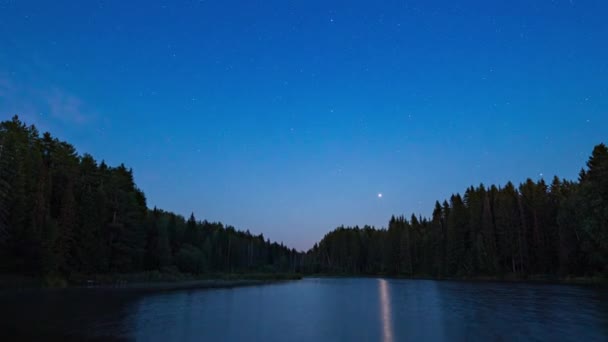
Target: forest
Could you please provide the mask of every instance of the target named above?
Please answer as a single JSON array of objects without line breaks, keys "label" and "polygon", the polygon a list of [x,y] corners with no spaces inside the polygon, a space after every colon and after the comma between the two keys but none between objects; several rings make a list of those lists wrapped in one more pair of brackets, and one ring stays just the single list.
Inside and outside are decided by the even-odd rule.
[{"label": "forest", "polygon": [[198,220],[192,215],[188,218],[156,208],[148,209],[145,195],[135,184],[132,170],[122,165],[113,167],[97,161],[89,154],[79,155],[73,146],[23,123],[16,116],[0,124],[0,273],[38,276],[51,274],[66,277],[73,275],[130,273],[146,271],[166,271],[190,274],[208,274],[242,272],[324,274],[329,275],[384,275],[410,277],[455,278],[482,276],[508,276],[551,275],[557,277],[584,276],[606,276],[608,272],[608,149],[603,143],[595,147],[577,182],[554,178],[550,184],[529,179],[517,187],[513,184],[470,187],[462,194],[455,194],[441,203],[437,201],[431,218],[392,216],[386,229],[370,227],[340,227],[329,233],[309,251],[303,253],[256,235],[217,223]]},{"label": "forest", "polygon": [[46,133],[41,136],[35,126],[27,126],[16,116],[11,120],[0,123],[0,273],[38,276],[51,274],[66,277],[76,274],[104,274],[127,273],[156,270],[180,272],[192,274],[243,272],[298,272],[301,254],[279,243],[272,243],[261,235],[253,235],[222,224],[198,220],[192,215],[188,218],[155,208],[148,209],[145,195],[135,184],[132,170],[122,165],[111,167],[87,154],[79,156],[73,146]]},{"label": "forest", "polygon": [[388,229],[376,229],[372,227],[340,227],[329,233],[306,254],[306,272],[318,274],[383,275],[438,278],[507,277],[524,278],[537,275],[551,276],[555,278],[578,277],[606,277],[608,273],[608,148],[603,144],[595,146],[585,168],[580,171],[578,182],[563,180],[555,177],[549,185],[542,179],[536,182],[530,179],[517,186],[510,182],[501,187],[480,185],[466,189],[463,195],[455,194],[445,201],[436,203],[431,218],[395,216],[389,219]]}]

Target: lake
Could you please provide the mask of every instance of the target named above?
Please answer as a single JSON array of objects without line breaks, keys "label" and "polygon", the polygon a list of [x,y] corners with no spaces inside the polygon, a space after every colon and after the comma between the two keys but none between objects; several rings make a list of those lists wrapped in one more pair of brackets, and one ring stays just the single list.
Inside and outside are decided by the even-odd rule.
[{"label": "lake", "polygon": [[226,289],[175,291],[142,295],[114,289],[26,290],[0,292],[1,340],[22,339],[92,340],[159,341],[445,341],[473,340],[488,341],[528,340],[563,341],[608,341],[608,288],[538,284],[380,279],[376,278],[307,278],[299,281],[269,285]]}]

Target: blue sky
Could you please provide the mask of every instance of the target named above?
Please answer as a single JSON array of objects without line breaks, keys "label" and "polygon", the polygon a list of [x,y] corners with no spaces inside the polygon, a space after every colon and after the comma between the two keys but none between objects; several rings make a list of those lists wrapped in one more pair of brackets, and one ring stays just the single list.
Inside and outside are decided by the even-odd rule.
[{"label": "blue sky", "polygon": [[308,248],[336,225],[385,225],[392,214],[431,213],[434,202],[480,182],[487,184],[554,176],[574,179],[596,143],[607,142],[608,108],[608,3],[604,1],[552,1],[333,1],[0,1],[0,120],[15,114],[111,165],[123,162],[134,169],[137,184],[145,191],[150,205],[187,215],[192,211],[199,219],[219,220],[301,249]]}]

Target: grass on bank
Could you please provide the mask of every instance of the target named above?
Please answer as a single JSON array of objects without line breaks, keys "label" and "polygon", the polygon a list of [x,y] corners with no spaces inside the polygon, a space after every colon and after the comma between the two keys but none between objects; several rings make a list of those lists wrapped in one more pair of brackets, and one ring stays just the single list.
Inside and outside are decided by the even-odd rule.
[{"label": "grass on bank", "polygon": [[248,280],[267,281],[296,280],[301,279],[301,275],[293,273],[208,273],[199,275],[176,272],[149,271],[147,272],[116,274],[86,275],[74,276],[70,278],[70,284],[79,285],[99,284],[101,285],[106,284],[110,285],[115,284],[140,283],[171,282],[176,282],[202,280],[221,280],[225,281]]},{"label": "grass on bank", "polygon": [[260,283],[293,280],[298,280],[302,278],[302,275],[295,273],[246,272],[232,273],[217,273],[195,274],[182,273],[173,269],[168,269],[161,271],[151,271],[132,273],[98,274],[93,275],[75,274],[66,277],[59,275],[34,276],[12,275],[0,275],[0,289],[21,288],[64,288],[72,286],[107,286],[132,284],[181,283],[187,282],[192,283],[196,281],[215,281],[224,283],[255,282]]}]

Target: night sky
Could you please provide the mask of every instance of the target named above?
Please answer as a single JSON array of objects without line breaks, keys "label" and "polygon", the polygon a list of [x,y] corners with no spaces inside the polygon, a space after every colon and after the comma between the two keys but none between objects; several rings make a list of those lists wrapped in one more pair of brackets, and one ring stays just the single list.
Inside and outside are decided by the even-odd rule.
[{"label": "night sky", "polygon": [[558,176],[574,180],[595,144],[608,140],[608,1],[310,1],[48,1],[0,0],[0,120],[18,113],[23,120],[74,144],[78,151],[115,165],[123,162],[134,169],[137,184],[147,195],[148,205],[236,226],[304,250],[339,224],[386,226],[391,214],[430,214],[434,203],[473,184],[498,184]]}]

